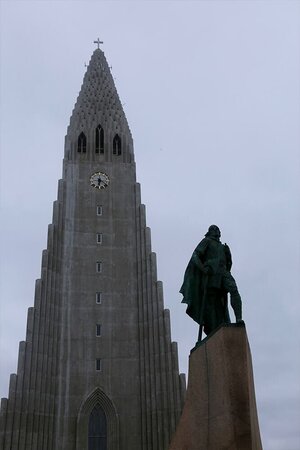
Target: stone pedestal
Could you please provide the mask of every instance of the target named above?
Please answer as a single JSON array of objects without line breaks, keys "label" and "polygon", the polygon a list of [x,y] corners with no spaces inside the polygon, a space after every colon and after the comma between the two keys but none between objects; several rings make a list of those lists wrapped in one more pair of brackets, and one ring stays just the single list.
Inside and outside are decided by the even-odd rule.
[{"label": "stone pedestal", "polygon": [[262,450],[257,414],[251,357],[245,326],[232,324],[220,327],[214,334],[202,341],[200,345],[191,352],[189,364],[189,373],[187,395],[182,415],[168,450]]}]

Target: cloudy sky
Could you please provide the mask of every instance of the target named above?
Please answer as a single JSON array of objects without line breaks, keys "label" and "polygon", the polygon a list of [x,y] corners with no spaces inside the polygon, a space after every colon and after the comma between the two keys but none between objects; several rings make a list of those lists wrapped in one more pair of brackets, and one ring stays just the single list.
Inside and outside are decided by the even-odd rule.
[{"label": "cloudy sky", "polygon": [[147,222],[152,230],[152,246],[158,257],[158,275],[164,283],[165,305],[171,310],[172,338],[179,343],[180,370],[187,373],[188,355],[196,340],[198,326],[187,317],[178,292],[189,256],[212,222],[218,224],[222,232],[222,239],[230,245],[233,255],[233,271],[243,299],[244,316],[252,352],[260,426],[264,448],[268,450],[300,450],[300,362],[299,355],[300,333],[300,237],[299,185],[300,181],[299,131],[300,109],[300,5],[299,1],[69,1],[1,1],[1,118],[1,351],[0,396],[7,396],[9,374],[16,371],[18,342],[24,339],[27,308],[33,305],[34,280],[40,276],[41,251],[46,247],[47,227],[52,217],[52,204],[57,194],[57,181],[61,176],[64,138],[70,115],[81,85],[85,67],[95,47],[93,41],[98,37],[104,41],[103,49],[109,62],[134,137],[138,179],[142,185],[142,198],[147,207]]}]

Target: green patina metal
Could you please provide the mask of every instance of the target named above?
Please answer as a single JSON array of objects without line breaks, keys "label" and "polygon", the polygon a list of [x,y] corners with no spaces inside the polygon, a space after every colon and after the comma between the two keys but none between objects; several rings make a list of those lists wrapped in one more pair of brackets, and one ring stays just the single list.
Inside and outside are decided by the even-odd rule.
[{"label": "green patina metal", "polygon": [[242,322],[242,307],[241,298],[235,280],[231,274],[232,260],[230,250],[228,244],[222,244],[220,240],[221,234],[219,228],[215,225],[211,225],[208,230],[205,236],[197,246],[194,251],[185,272],[183,285],[180,290],[183,296],[182,302],[187,304],[187,308],[186,313],[200,325],[198,341],[201,341],[203,328],[206,335],[210,334],[218,327],[222,324],[226,324],[230,323],[230,318],[228,308],[227,294],[230,293],[230,300],[235,316],[237,322]]}]

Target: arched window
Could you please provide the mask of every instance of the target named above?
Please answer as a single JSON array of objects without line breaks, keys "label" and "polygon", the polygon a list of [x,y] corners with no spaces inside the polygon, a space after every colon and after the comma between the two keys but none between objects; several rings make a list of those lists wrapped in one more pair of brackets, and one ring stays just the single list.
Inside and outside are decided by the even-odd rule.
[{"label": "arched window", "polygon": [[113,154],[116,155],[121,155],[121,139],[117,133],[114,137],[113,142]]},{"label": "arched window", "polygon": [[103,410],[99,404],[96,404],[91,413],[89,418],[88,433],[88,450],[107,450],[107,422],[105,414]]},{"label": "arched window", "polygon": [[78,145],[77,149],[80,154],[81,152],[86,153],[86,137],[84,133],[82,132],[81,132],[78,138]]},{"label": "arched window", "polygon": [[98,125],[95,131],[95,152],[98,153],[104,153],[104,131],[100,124]]}]

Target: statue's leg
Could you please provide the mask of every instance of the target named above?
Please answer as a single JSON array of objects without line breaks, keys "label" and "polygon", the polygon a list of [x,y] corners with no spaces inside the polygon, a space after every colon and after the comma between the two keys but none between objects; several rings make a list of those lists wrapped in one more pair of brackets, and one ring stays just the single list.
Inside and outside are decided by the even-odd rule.
[{"label": "statue's leg", "polygon": [[236,322],[240,322],[242,319],[242,304],[240,295],[237,289],[236,291],[234,291],[230,292],[230,300],[232,308],[233,308],[236,319]]},{"label": "statue's leg", "polygon": [[242,321],[242,304],[241,297],[238,291],[238,289],[236,283],[234,279],[230,273],[227,273],[224,277],[223,281],[225,290],[230,293],[230,302],[234,312],[236,320],[236,322],[238,322]]}]

